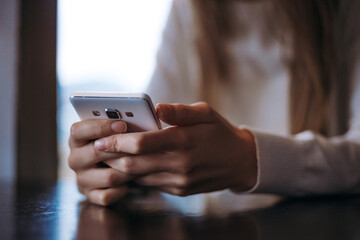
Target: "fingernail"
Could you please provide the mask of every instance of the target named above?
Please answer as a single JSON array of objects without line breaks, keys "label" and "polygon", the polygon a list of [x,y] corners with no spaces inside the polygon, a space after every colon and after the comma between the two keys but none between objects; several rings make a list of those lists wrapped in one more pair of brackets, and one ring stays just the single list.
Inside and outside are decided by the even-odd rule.
[{"label": "fingernail", "polygon": [[106,150],[106,140],[104,139],[99,139],[95,141],[94,146],[94,147],[100,151],[102,151]]},{"label": "fingernail", "polygon": [[111,124],[111,129],[115,132],[117,132],[121,133],[126,132],[127,128],[127,126],[125,122],[121,121],[115,121],[115,122]]}]

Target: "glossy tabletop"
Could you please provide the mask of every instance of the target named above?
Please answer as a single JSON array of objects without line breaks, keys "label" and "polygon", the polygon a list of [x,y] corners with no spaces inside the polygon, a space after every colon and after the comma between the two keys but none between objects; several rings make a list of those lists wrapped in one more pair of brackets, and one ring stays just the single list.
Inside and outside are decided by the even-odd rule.
[{"label": "glossy tabletop", "polygon": [[251,239],[328,239],[360,239],[360,196],[347,196],[293,199],[284,199],[276,196],[266,195],[240,195],[227,191],[183,197],[177,197],[151,190],[136,190],[116,205],[106,208],[90,204],[78,193],[74,181],[60,181],[53,185],[42,187],[30,184],[24,184],[16,187],[5,183],[0,183],[0,239],[132,239]]}]

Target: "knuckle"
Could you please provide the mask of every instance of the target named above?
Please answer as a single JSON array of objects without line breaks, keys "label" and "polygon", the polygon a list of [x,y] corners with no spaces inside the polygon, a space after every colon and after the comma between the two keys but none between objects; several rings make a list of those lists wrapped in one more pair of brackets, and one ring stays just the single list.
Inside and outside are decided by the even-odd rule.
[{"label": "knuckle", "polygon": [[74,148],[73,141],[73,137],[72,139],[71,134],[70,132],[70,136],[68,140],[68,145],[70,149],[73,149]]},{"label": "knuckle", "polygon": [[111,129],[111,125],[109,121],[105,120],[103,121],[97,121],[97,124],[98,134],[100,134],[96,136],[102,136],[107,133],[112,132]]},{"label": "knuckle", "polygon": [[84,188],[83,185],[84,185],[83,182],[84,182],[83,177],[81,173],[82,172],[80,172],[76,174],[76,179],[78,186],[78,188]]},{"label": "knuckle", "polygon": [[99,194],[99,204],[103,206],[107,206],[111,204],[111,196],[109,192],[105,191]]},{"label": "knuckle", "polygon": [[186,175],[182,175],[178,177],[175,181],[176,186],[182,189],[189,187],[191,183],[191,179],[187,176]]},{"label": "knuckle", "polygon": [[199,101],[199,105],[200,105],[205,109],[211,109],[210,105],[206,102],[205,101],[201,101],[200,103]]},{"label": "knuckle", "polygon": [[135,154],[139,154],[144,153],[146,149],[145,144],[146,146],[146,139],[143,135],[139,135],[133,139],[133,153]]},{"label": "knuckle", "polygon": [[120,151],[121,147],[120,146],[120,138],[119,140],[118,136],[111,136],[107,139],[106,143],[107,147],[108,150],[116,152]]},{"label": "knuckle", "polygon": [[184,158],[180,163],[178,167],[179,172],[182,174],[188,174],[192,169],[192,164],[190,160],[191,159],[185,158]]},{"label": "knuckle", "polygon": [[181,116],[176,116],[180,119],[182,120],[180,121],[186,121],[184,120],[188,119],[188,117],[190,113],[189,109],[187,108],[180,108],[180,110],[178,114]]},{"label": "knuckle", "polygon": [[211,106],[206,102],[203,102],[201,103],[204,110],[204,113],[209,116],[213,116],[214,114],[214,112]]},{"label": "knuckle", "polygon": [[189,137],[187,133],[186,132],[182,130],[176,129],[177,130],[178,130],[176,134],[176,137],[178,141],[179,141],[182,146],[184,144],[182,143],[187,143],[189,141]]},{"label": "knuckle", "polygon": [[183,149],[183,150],[187,150],[192,148],[194,146],[193,144],[193,140],[192,133],[187,131],[185,131],[178,129],[178,131],[176,135],[177,140],[176,140]]},{"label": "knuckle", "polygon": [[82,194],[85,194],[85,191],[83,187],[78,184],[77,187],[78,191]]},{"label": "knuckle", "polygon": [[183,163],[184,164],[180,164],[182,165],[178,168],[180,173],[183,174],[187,174],[189,173],[191,169],[189,164]]},{"label": "knuckle", "polygon": [[72,125],[70,129],[70,134],[71,138],[76,138],[76,137],[78,134],[78,130],[80,122],[77,122],[73,124]]},{"label": "knuckle", "polygon": [[184,197],[189,195],[187,189],[181,188],[175,188],[173,191],[173,195],[180,196],[180,197]]},{"label": "knuckle", "polygon": [[88,187],[80,181],[79,180],[77,175],[76,177],[77,185],[77,189],[81,194],[86,195],[89,191],[89,187]]},{"label": "knuckle", "polygon": [[101,152],[98,150],[97,149],[94,144],[94,142],[92,142],[91,147],[91,157],[94,159],[98,159],[100,156]]},{"label": "knuckle", "polygon": [[77,167],[77,163],[76,158],[72,155],[74,154],[70,154],[68,158],[68,164],[71,169],[75,171],[75,170]]},{"label": "knuckle", "polygon": [[110,169],[106,172],[105,177],[105,185],[111,187],[116,185],[117,183],[117,174],[111,169]]},{"label": "knuckle", "polygon": [[103,121],[99,121],[98,124],[99,124],[98,126],[102,133],[107,132],[112,132],[111,129],[111,124],[112,122],[108,120],[101,120]]},{"label": "knuckle", "polygon": [[102,122],[100,121],[96,121],[95,124],[94,129],[93,127],[94,131],[95,137],[97,137],[101,136],[103,131]]},{"label": "knuckle", "polygon": [[121,169],[124,173],[131,174],[136,172],[135,169],[136,171],[136,166],[134,161],[129,157],[123,157],[121,160]]}]

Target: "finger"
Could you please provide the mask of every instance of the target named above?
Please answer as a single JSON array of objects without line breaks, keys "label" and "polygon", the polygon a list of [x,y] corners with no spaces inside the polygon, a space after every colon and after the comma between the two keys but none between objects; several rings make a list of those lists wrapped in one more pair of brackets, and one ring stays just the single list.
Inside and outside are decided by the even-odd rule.
[{"label": "finger", "polygon": [[86,120],[73,124],[71,128],[71,136],[69,142],[70,147],[76,147],[85,144],[90,140],[92,140],[111,135],[117,133],[125,133],[127,129],[126,123],[122,121],[117,121],[106,119],[100,120]]},{"label": "finger", "polygon": [[163,192],[178,196],[186,196],[200,193],[204,193],[217,191],[222,190],[225,188],[223,187],[214,187],[210,188],[206,186],[210,184],[204,183],[194,186],[190,187],[185,187],[165,186],[161,186],[155,187],[158,189]]},{"label": "finger", "polygon": [[[159,174],[153,174],[154,176],[149,175],[136,180],[136,181],[145,185],[158,187],[157,188],[162,191],[174,195],[181,196],[185,196],[199,193],[203,193],[217,191],[225,189],[231,187],[231,177],[225,177],[223,172],[216,169],[205,169],[195,172],[193,172],[189,175],[172,175],[156,176]],[[170,183],[165,185],[165,182]]]},{"label": "finger", "polygon": [[221,182],[219,183],[218,179],[209,179],[209,181],[204,181],[200,182],[193,186],[189,187],[185,187],[167,186],[158,186],[157,188],[161,191],[174,195],[181,196],[186,196],[200,193],[204,193],[217,191],[222,190],[226,188]]},{"label": "finger", "polygon": [[185,128],[171,127],[163,130],[152,131],[137,133],[118,134],[96,140],[95,142],[95,146],[98,150],[102,151],[117,152],[121,152],[133,154],[142,154],[166,151],[174,150],[175,149],[180,150],[184,150],[189,149],[192,145],[190,130]]},{"label": "finger", "polygon": [[106,164],[115,169],[124,173],[129,174],[147,174],[151,173],[164,171],[171,172],[178,172],[181,168],[179,162],[182,161],[174,156],[174,153],[158,153],[158,154],[125,156],[118,159],[114,159],[105,161]]},{"label": "finger", "polygon": [[77,181],[79,186],[83,189],[93,190],[94,189],[105,188],[116,187],[125,183],[133,179],[134,177],[123,173],[114,169],[110,168],[92,168],[87,170],[81,171],[77,173]]},{"label": "finger", "polygon": [[168,124],[173,125],[177,125],[181,126],[188,125],[192,125],[202,123],[213,123],[216,119],[217,114],[207,103],[203,102],[199,102],[192,105],[172,104],[157,104],[156,109],[157,114],[161,120]]},{"label": "finger", "polygon": [[71,169],[75,170],[75,171],[88,168],[93,166],[103,161],[115,158],[119,158],[125,155],[126,154],[120,153],[116,153],[99,151],[98,149],[94,147],[94,142],[91,142],[79,148],[72,150],[70,155],[68,159],[68,163]]},{"label": "finger", "polygon": [[192,184],[193,179],[183,174],[164,172],[159,172],[161,173],[156,173],[144,176],[135,180],[135,182],[141,185],[147,186],[160,187],[171,187],[184,188]]},{"label": "finger", "polygon": [[124,185],[123,186],[114,188],[102,189],[97,189],[86,192],[85,194],[88,200],[93,203],[99,205],[104,206],[108,206],[115,203],[125,196],[127,192],[127,187],[128,186]]},{"label": "finger", "polygon": [[156,187],[161,191],[172,195],[181,196],[188,196],[194,194],[201,193],[205,193],[199,189],[187,189],[175,187]]},{"label": "finger", "polygon": [[139,184],[148,186],[161,187],[174,187],[178,188],[189,189],[201,187],[211,189],[218,189],[222,186],[229,186],[230,178],[224,177],[224,172],[215,168],[210,169],[198,169],[193,171],[186,174],[180,173],[176,173],[162,172],[146,175],[138,178],[134,181]]}]

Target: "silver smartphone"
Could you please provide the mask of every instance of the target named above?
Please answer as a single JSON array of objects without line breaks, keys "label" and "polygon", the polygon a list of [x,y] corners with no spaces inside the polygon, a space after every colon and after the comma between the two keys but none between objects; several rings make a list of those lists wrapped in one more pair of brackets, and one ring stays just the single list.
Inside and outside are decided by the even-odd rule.
[{"label": "silver smartphone", "polygon": [[70,101],[81,120],[90,119],[109,119],[126,121],[128,132],[136,132],[156,130],[161,129],[161,124],[155,113],[154,107],[150,97],[143,93],[120,93],[98,92],[74,92],[70,98]]}]

